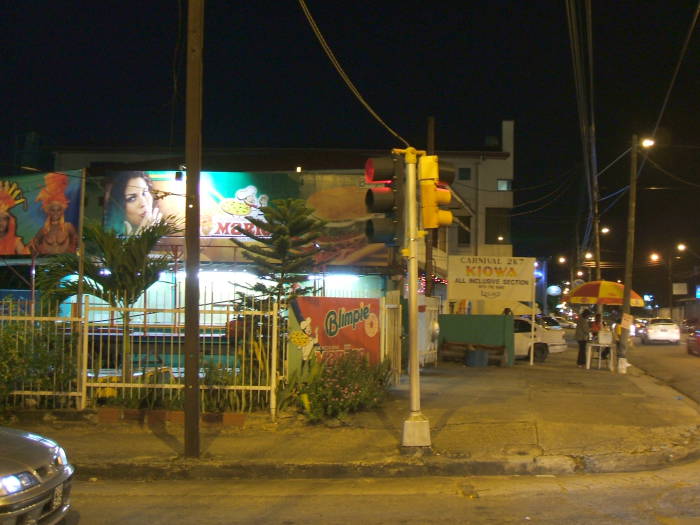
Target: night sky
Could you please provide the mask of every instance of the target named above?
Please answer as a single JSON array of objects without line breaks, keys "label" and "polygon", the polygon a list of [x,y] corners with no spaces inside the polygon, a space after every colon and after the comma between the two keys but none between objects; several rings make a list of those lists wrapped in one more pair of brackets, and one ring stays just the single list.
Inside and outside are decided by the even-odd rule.
[{"label": "night sky", "polygon": [[[307,0],[307,5],[339,61],[364,97],[391,127],[416,147],[425,148],[426,117],[435,115],[437,149],[473,149],[483,147],[486,135],[499,136],[501,120],[515,120],[515,174],[516,204],[552,196],[514,209],[514,244],[518,255],[555,255],[564,247],[574,247],[576,217],[587,208],[582,202],[581,147],[565,1],[476,1],[452,2]],[[38,132],[44,145],[123,145],[170,146],[182,152],[184,125],[186,6],[185,0],[114,1],[4,0],[0,25],[5,43],[2,63],[5,100],[0,139],[1,175],[12,174],[13,156],[26,131]],[[204,81],[204,147],[353,147],[388,148],[402,145],[370,116],[341,81],[316,40],[297,2],[291,0],[238,2],[209,0],[206,7]],[[697,5],[696,0],[605,1],[592,1],[597,138],[600,170],[628,148],[632,133],[644,134],[653,130]],[[696,28],[660,125],[662,144],[653,155],[655,161],[673,175],[700,185],[700,37]],[[646,165],[640,179],[638,255],[683,239],[700,254],[700,237],[696,212],[700,187],[681,183]],[[618,202],[604,200],[602,223],[611,224],[613,236],[605,240],[603,258],[622,261],[627,195]],[[626,155],[599,178],[603,197],[627,185],[630,158]]]}]

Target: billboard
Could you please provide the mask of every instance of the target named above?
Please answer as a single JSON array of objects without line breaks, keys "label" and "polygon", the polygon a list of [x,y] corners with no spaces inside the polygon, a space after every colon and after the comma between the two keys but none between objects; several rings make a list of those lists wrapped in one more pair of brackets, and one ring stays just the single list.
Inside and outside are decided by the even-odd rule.
[{"label": "billboard", "polygon": [[[369,244],[365,232],[365,222],[369,217],[364,202],[365,191],[362,176],[302,175],[292,173],[203,172],[200,175],[200,258],[205,261],[245,261],[239,250],[229,239],[249,240],[236,227],[248,230],[263,237],[265,233],[251,223],[247,217],[263,219],[262,208],[275,199],[292,198],[304,199],[309,207],[315,210],[315,215],[327,222],[320,237],[317,241],[321,248],[316,264],[386,266],[389,254],[384,244]],[[119,233],[127,235],[163,216],[173,216],[184,223],[187,200],[192,197],[186,195],[186,176],[184,172],[164,171],[107,172],[105,179],[105,201],[104,224]],[[182,246],[184,230],[176,237],[167,241],[172,246]]]},{"label": "billboard", "polygon": [[489,300],[532,301],[535,282],[535,258],[521,257],[476,256],[450,256],[448,267],[448,300],[458,301],[464,299]]},{"label": "billboard", "polygon": [[79,236],[78,232],[81,200],[81,188],[82,170],[57,172],[23,175],[0,180],[0,255],[4,256],[33,254],[39,256],[63,253],[73,253],[77,250]]},{"label": "billboard", "polygon": [[348,351],[360,351],[366,353],[372,363],[378,363],[380,359],[379,299],[357,298],[299,297],[292,301],[292,307],[289,319],[289,348],[290,370],[295,369],[303,362],[313,358],[326,360],[329,356]]}]

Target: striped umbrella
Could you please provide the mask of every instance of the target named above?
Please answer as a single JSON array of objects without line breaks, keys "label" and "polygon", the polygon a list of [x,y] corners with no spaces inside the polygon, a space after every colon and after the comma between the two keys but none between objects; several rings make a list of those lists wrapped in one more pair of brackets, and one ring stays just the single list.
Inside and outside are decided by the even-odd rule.
[{"label": "striped umbrella", "polygon": [[[602,281],[591,281],[583,284],[572,290],[569,296],[569,302],[576,304],[588,304],[619,305],[623,304],[624,285],[616,282],[600,280]],[[632,290],[630,301],[631,306],[644,306],[644,301],[637,293]]]}]

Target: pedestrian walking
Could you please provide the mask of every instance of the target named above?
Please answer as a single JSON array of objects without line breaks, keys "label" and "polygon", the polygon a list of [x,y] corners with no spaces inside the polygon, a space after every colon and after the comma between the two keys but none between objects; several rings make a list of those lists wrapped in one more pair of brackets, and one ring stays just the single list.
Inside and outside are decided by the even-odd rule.
[{"label": "pedestrian walking", "polygon": [[586,346],[589,338],[590,330],[588,318],[590,314],[589,310],[586,309],[581,312],[577,321],[575,332],[575,337],[578,343],[579,347],[577,362],[578,367],[584,367],[586,363]]}]

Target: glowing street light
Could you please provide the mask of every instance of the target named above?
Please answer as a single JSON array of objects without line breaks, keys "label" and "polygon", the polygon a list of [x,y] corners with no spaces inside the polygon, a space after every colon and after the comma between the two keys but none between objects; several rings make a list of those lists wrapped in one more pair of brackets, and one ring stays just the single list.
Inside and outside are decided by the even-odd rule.
[{"label": "glowing street light", "polygon": [[610,232],[611,231],[609,227],[605,226],[601,228],[601,232],[602,234],[606,234]]},{"label": "glowing street light", "polygon": [[655,252],[650,254],[649,259],[653,262],[658,262],[661,258],[661,256],[657,253]]},{"label": "glowing street light", "polygon": [[646,149],[653,147],[655,144],[655,140],[651,138],[643,138],[641,142],[641,146]]},{"label": "glowing street light", "polygon": [[558,262],[561,264],[565,264],[567,261],[566,257],[562,256],[561,255],[558,259]]},{"label": "glowing street light", "polygon": [[591,252],[586,252],[584,256],[585,258],[585,259],[589,260],[593,258],[593,253]]}]

